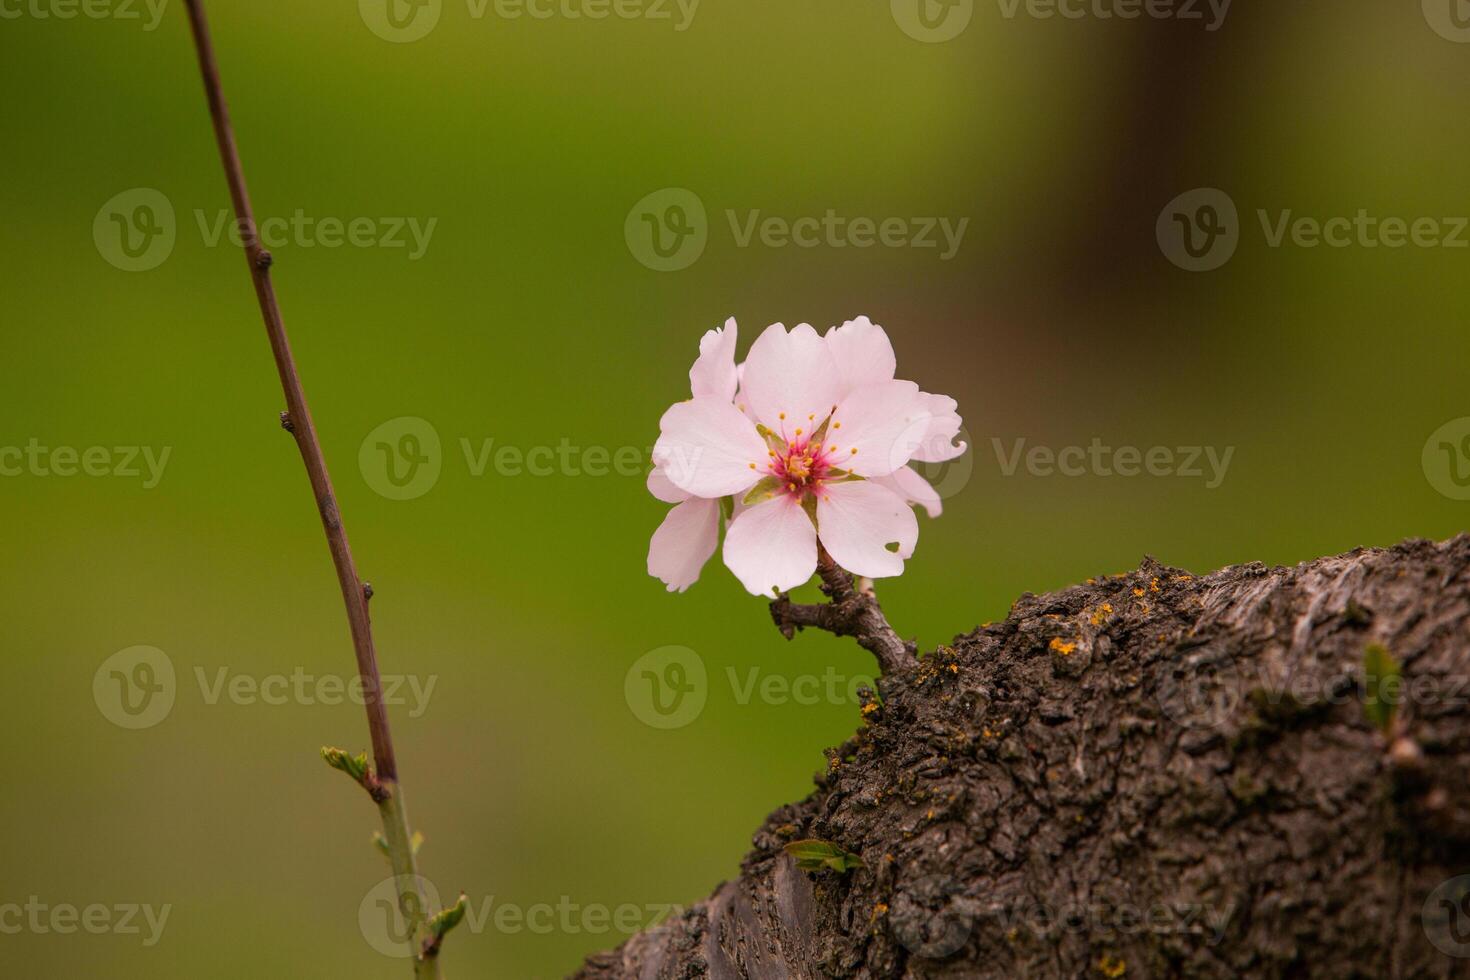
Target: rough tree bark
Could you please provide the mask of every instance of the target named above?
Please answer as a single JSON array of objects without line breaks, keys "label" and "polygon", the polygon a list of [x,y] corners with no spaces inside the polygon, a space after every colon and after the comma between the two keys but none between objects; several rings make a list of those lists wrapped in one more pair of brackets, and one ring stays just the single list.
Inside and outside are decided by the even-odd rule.
[{"label": "rough tree bark", "polygon": [[[1246,563],[1199,578],[1147,559],[1139,570],[1016,601],[1006,621],[981,627],[882,679],[881,704],[865,708],[863,728],[830,757],[811,797],[773,812],[756,834],[739,877],[684,913],[588,960],[577,976],[584,980],[730,978],[1425,977],[1470,976],[1470,816],[1470,535],[1441,544],[1415,540],[1280,569]],[[1403,686],[1391,735],[1365,717],[1364,647],[1383,643],[1402,664]],[[798,871],[782,846],[801,837],[822,839],[861,855],[865,866],[845,873]]]}]

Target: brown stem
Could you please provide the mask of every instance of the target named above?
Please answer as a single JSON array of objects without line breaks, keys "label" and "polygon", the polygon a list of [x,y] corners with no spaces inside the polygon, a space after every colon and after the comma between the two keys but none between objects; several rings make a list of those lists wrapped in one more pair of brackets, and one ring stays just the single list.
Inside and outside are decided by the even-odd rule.
[{"label": "brown stem", "polygon": [[877,658],[881,674],[888,675],[904,669],[913,663],[916,651],[914,643],[903,641],[888,622],[870,585],[856,585],[850,573],[839,567],[819,542],[817,572],[822,581],[821,589],[832,601],[828,604],[794,604],[785,593],[770,604],[772,617],[781,633],[789,640],[801,629],[809,627],[825,630],[839,636],[852,636]]},{"label": "brown stem", "polygon": [[401,908],[408,917],[413,948],[419,951],[412,962],[417,980],[437,980],[442,976],[438,961],[438,937],[433,935],[414,856],[414,847],[396,769],[396,761],[375,653],[368,604],[373,589],[358,576],[326,464],[288,340],[270,276],[272,257],[261,245],[225,100],[202,0],[185,0],[211,116],[254,286],[288,408],[280,417],[281,426],[295,438],[304,462],[321,517],[343,597],[361,681],[376,771],[364,774],[363,783],[378,804],[384,828],[384,836]]},{"label": "brown stem", "polygon": [[359,580],[328,470],[310,413],[270,277],[271,256],[260,243],[210,35],[201,0],[186,0],[209,108],[251,274],[288,408],[280,424],[296,438],[316,499],[343,596],[364,693],[377,776],[390,783],[397,781],[396,764],[372,637],[365,585]]}]

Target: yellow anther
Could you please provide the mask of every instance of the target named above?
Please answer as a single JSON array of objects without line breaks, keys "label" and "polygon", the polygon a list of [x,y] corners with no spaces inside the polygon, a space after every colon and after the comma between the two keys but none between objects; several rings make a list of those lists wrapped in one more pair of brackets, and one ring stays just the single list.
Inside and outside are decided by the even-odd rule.
[{"label": "yellow anther", "polygon": [[851,454],[855,455],[856,454],[858,453],[858,449],[855,447],[850,450]]},{"label": "yellow anther", "polygon": [[786,413],[782,412],[778,414],[778,418],[782,420],[786,419]]},{"label": "yellow anther", "polygon": [[795,436],[801,436],[803,433],[803,429],[798,427],[795,431]]},{"label": "yellow anther", "polygon": [[840,421],[834,421],[833,426],[834,429],[840,429],[841,425]]}]

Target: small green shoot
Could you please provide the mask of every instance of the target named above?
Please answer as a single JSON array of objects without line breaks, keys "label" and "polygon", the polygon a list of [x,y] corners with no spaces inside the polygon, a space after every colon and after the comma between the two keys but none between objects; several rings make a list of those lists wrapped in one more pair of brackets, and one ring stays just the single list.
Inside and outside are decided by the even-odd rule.
[{"label": "small green shoot", "polygon": [[864,866],[860,856],[832,843],[813,839],[807,839],[786,844],[784,848],[795,860],[798,868],[805,871],[831,870],[841,873]]},{"label": "small green shoot", "polygon": [[449,908],[439,912],[432,917],[428,924],[435,941],[441,941],[443,937],[463,920],[467,909],[467,895],[461,894],[455,904]]},{"label": "small green shoot", "polygon": [[1401,665],[1383,645],[1375,643],[1367,646],[1364,653],[1363,702],[1365,718],[1386,736],[1390,736],[1395,723],[1400,691]]}]

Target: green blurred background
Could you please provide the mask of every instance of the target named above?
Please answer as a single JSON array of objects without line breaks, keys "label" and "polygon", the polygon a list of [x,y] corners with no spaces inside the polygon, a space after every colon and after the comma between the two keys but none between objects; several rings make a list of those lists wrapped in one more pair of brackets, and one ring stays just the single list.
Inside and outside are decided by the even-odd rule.
[{"label": "green blurred background", "polygon": [[[890,618],[927,648],[1004,613],[1015,596],[1133,567],[1145,553],[1198,572],[1249,559],[1278,563],[1463,529],[1469,505],[1420,454],[1432,432],[1467,414],[1466,249],[1269,246],[1255,213],[1450,217],[1470,213],[1464,178],[1470,47],[1433,28],[1434,4],[1242,4],[1213,32],[1202,21],[1040,18],[981,1],[956,37],[922,41],[887,2],[705,3],[667,17],[515,18],[445,0],[435,29],[411,44],[380,38],[356,3],[212,3],[216,41],[258,216],[438,220],[426,250],[321,245],[303,237],[275,247],[277,286],[373,607],[383,672],[438,679],[425,711],[393,710],[400,761],[429,879],[484,906],[608,908],[694,902],[729,875],[765,813],[808,792],[823,754],[857,726],[854,704],[743,697],[728,680],[871,671],[856,644],[809,633],[788,645],[717,559],[690,593],[670,596],[643,570],[648,537],[665,513],[636,476],[474,474],[462,446],[648,448],[664,407],[683,396],[700,332],[736,315],[747,344],[770,321],[826,326],[865,312],[890,330],[903,375],[958,398],[975,449],[940,475],[949,497],[903,577],[881,586]],[[399,977],[409,970],[363,941],[358,906],[387,870],[368,844],[377,817],[360,793],[320,763],[318,745],[367,746],[359,707],[210,701],[196,676],[352,675],[341,601],[296,449],[275,423],[282,401],[240,252],[201,233],[228,203],[180,2],[167,2],[160,20],[41,16],[8,0],[1,24],[4,446],[171,448],[163,479],[20,474],[1,478],[5,683],[0,903],[172,905],[160,942],[133,935],[0,934],[0,975],[56,977]],[[970,219],[961,249],[740,246],[729,225],[764,215]],[[618,930],[497,928],[493,921],[450,941],[445,966],[454,977],[554,977],[625,938]],[[1088,445],[1235,447],[1226,479],[1004,473],[995,447]],[[1188,273],[1169,262],[1154,235],[1161,208],[1196,186],[1223,189],[1240,209],[1239,248],[1218,270]],[[709,676],[703,713],[673,731],[645,725],[624,694],[625,674],[647,652],[671,644],[695,650]],[[178,676],[172,712],[141,731],[113,725],[91,691],[102,661],[137,644],[164,650]],[[623,233],[634,202],[669,186],[690,189],[708,210],[707,248],[687,269],[654,272]],[[135,187],[157,190],[175,210],[176,245],[153,269],[123,272],[92,232],[113,197]],[[358,452],[372,430],[401,416],[427,420],[442,441],[438,482],[413,500],[387,499]]]}]

